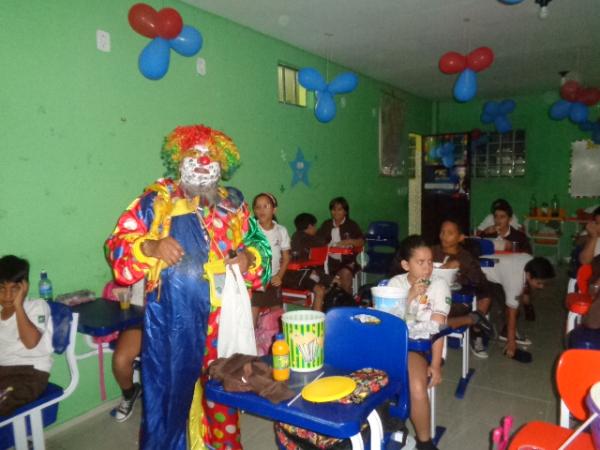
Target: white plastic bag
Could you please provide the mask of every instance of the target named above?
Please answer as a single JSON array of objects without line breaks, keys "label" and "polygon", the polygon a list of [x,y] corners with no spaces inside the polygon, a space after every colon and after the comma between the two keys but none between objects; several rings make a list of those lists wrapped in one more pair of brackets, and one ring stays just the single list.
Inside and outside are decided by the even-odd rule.
[{"label": "white plastic bag", "polygon": [[238,265],[226,265],[225,283],[222,294],[222,304],[219,322],[218,343],[217,347],[218,357],[229,357],[235,353],[239,353],[256,356],[257,352],[255,336],[252,317],[250,300],[246,286]]}]

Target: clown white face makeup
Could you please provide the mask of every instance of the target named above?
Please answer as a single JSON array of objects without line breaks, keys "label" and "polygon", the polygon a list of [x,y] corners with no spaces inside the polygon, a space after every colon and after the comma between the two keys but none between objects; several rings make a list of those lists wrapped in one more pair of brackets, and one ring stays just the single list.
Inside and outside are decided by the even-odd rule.
[{"label": "clown white face makeup", "polygon": [[212,161],[208,155],[208,149],[196,146],[197,155],[185,157],[181,163],[180,170],[181,182],[188,187],[193,187],[208,188],[216,186],[220,178],[220,166],[218,162]]}]

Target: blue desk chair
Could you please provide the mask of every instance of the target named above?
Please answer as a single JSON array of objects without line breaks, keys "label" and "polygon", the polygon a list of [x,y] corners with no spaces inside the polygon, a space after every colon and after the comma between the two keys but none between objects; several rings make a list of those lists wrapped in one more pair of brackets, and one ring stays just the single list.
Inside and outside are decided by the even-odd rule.
[{"label": "blue desk chair", "polygon": [[[459,348],[462,348],[462,358],[461,375],[455,393],[455,398],[463,399],[469,382],[475,371],[474,369],[470,368],[470,327],[466,326],[451,330],[453,331],[447,336],[458,341]],[[473,312],[476,308],[476,297],[473,288],[464,288],[459,291],[452,292],[452,302],[460,304],[469,305]],[[450,339],[449,347],[452,347]]]},{"label": "blue desk chair", "polygon": [[[353,371],[367,367],[384,370],[391,380],[400,381],[401,390],[397,394],[397,398],[390,406],[390,413],[394,416],[404,420],[408,418],[410,412],[408,374],[408,332],[405,322],[397,317],[382,311],[361,308],[345,307],[332,309],[326,314],[325,325],[324,352],[324,359],[326,363],[344,370]],[[378,436],[383,436],[383,427],[378,414],[371,414],[368,419],[371,430],[371,440]],[[364,323],[356,318],[361,315],[375,316],[380,322],[376,324],[372,323]],[[371,441],[371,449],[377,446]]]},{"label": "blue desk chair", "polygon": [[78,322],[78,313],[72,313],[67,306],[54,302],[48,302],[51,310],[53,329],[53,347],[56,354],[65,354],[70,376],[70,383],[65,389],[51,382],[42,395],[34,401],[15,410],[11,416],[0,416],[0,449],[6,449],[14,445],[16,450],[28,450],[27,436],[32,435],[33,450],[45,450],[43,428],[55,422],[58,408],[58,403],[72,394],[78,384],[79,378],[79,372],[75,355],[75,347]]},{"label": "blue desk chair", "polygon": [[399,245],[398,238],[398,223],[387,221],[377,221],[369,224],[367,232],[365,235],[365,252],[368,258],[368,262],[364,270],[365,273],[383,274],[388,274],[395,253]]}]

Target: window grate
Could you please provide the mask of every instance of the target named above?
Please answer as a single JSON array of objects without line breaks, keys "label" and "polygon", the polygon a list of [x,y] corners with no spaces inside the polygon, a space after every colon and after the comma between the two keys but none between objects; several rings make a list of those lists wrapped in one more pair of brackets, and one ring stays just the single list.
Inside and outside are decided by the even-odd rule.
[{"label": "window grate", "polygon": [[278,99],[281,103],[303,107],[306,107],[307,103],[307,92],[305,88],[298,83],[298,70],[292,67],[280,64],[278,66]]}]

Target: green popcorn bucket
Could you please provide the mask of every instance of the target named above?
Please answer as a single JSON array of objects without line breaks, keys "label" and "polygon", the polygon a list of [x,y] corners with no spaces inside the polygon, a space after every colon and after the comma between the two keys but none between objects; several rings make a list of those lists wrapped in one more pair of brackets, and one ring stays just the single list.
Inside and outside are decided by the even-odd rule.
[{"label": "green popcorn bucket", "polygon": [[297,372],[309,372],[317,370],[324,366],[324,330],[325,314],[319,311],[305,310],[298,310],[284,313],[282,317],[283,330],[286,341],[290,349],[290,369]]}]

